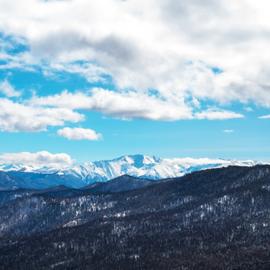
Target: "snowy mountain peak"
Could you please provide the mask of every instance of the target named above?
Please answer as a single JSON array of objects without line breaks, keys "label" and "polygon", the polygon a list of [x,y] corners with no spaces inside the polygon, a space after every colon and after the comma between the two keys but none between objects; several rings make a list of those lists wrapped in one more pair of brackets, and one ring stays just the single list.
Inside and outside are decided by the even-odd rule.
[{"label": "snowy mountain peak", "polygon": [[127,163],[133,165],[137,168],[140,168],[146,165],[156,164],[156,163],[160,162],[160,159],[153,156],[149,156],[140,154],[135,154],[137,155],[128,155],[122,156],[116,159],[115,159],[111,161],[115,161]]},{"label": "snowy mountain peak", "polygon": [[87,162],[83,164],[74,164],[67,168],[63,168],[61,169],[52,167],[28,166],[21,164],[0,164],[0,171],[9,171],[28,172],[44,174],[57,174],[62,177],[67,179],[76,179],[81,183],[87,185],[94,182],[103,182],[124,175],[129,175],[142,178],[157,179],[174,177],[178,177],[188,173],[200,170],[212,168],[223,167],[231,165],[240,166],[251,166],[262,163],[249,160],[247,161],[242,161],[218,159],[200,158],[197,159],[193,158],[167,158],[163,159],[152,156],[150,156],[139,154],[134,155],[127,155],[119,157],[115,159],[90,162]]}]

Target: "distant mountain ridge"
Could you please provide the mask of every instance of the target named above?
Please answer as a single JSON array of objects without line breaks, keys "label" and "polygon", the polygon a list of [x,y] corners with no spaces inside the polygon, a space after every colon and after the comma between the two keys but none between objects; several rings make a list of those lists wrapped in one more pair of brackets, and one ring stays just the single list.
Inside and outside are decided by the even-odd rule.
[{"label": "distant mountain ridge", "polygon": [[46,188],[54,186],[63,185],[70,187],[79,188],[97,182],[105,182],[123,175],[129,175],[140,178],[145,178],[155,180],[166,178],[179,177],[192,172],[206,169],[233,166],[252,166],[263,163],[250,160],[244,161],[217,159],[201,158],[197,159],[191,158],[174,158],[170,159],[166,158],[162,159],[157,157],[138,154],[139,155],[128,155],[110,160],[87,162],[83,164],[75,164],[67,168],[61,169],[51,167],[29,166],[22,164],[0,164],[0,189],[33,188]]},{"label": "distant mountain ridge", "polygon": [[55,186],[50,188],[38,189],[27,189],[23,188],[12,190],[0,190],[0,208],[6,203],[23,197],[38,196],[45,196],[53,198],[58,198],[65,197],[65,198],[77,196],[86,196],[91,194],[96,195],[104,193],[113,193],[130,191],[143,188],[152,185],[157,184],[162,182],[162,180],[158,181],[133,177],[128,175],[124,175],[106,182],[99,182],[93,183],[80,189],[76,189],[64,186],[64,185]]}]

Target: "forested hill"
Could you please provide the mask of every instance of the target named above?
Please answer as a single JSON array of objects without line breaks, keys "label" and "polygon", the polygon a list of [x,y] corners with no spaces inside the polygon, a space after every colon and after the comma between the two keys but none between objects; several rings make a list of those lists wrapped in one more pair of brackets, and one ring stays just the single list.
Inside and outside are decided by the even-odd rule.
[{"label": "forested hill", "polygon": [[39,193],[25,190],[5,192],[1,192],[2,199],[0,209],[0,269],[140,269],[270,269],[270,166],[255,166],[253,167],[232,167],[208,170],[193,173],[180,178],[168,179],[131,190],[114,192],[103,187],[99,190],[88,189],[80,190],[72,190],[64,187]]}]

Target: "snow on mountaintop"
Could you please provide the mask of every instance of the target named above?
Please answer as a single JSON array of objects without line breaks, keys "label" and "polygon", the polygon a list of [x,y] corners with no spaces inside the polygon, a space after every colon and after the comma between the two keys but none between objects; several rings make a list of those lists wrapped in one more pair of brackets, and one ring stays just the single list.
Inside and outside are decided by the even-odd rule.
[{"label": "snow on mountaintop", "polygon": [[68,168],[61,169],[50,167],[26,166],[22,164],[0,164],[0,170],[7,171],[18,171],[40,173],[57,173],[61,175],[70,176],[77,178],[83,181],[87,184],[95,182],[106,181],[117,177],[126,174],[133,176],[153,179],[157,179],[182,176],[187,173],[204,169],[222,167],[231,165],[242,166],[251,166],[262,163],[250,160],[242,161],[218,159],[200,158],[197,159],[193,158],[171,158],[173,159],[165,158],[163,159],[155,157],[143,155],[127,155],[115,159],[99,161],[89,162],[82,164],[78,164],[72,165]]}]

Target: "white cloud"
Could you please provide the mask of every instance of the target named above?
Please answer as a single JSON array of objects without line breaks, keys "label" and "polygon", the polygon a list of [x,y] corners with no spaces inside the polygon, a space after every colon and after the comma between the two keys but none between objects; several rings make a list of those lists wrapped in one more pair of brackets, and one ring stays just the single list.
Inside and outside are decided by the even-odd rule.
[{"label": "white cloud", "polygon": [[60,71],[67,72],[73,74],[78,74],[82,76],[88,80],[90,82],[103,82],[106,80],[102,77],[108,75],[106,71],[101,67],[96,64],[85,62],[86,63],[78,62],[72,63],[52,63],[47,66],[43,66],[43,70],[46,76],[47,75],[52,75],[56,72],[62,72]]},{"label": "white cloud", "polygon": [[245,117],[241,114],[229,111],[223,110],[212,109],[208,109],[208,110],[198,113],[195,114],[195,118],[200,119],[217,120],[234,119],[242,118]]},{"label": "white cloud", "polygon": [[92,100],[91,100],[89,95],[85,95],[87,94],[81,92],[73,93],[67,91],[63,91],[62,93],[49,96],[40,97],[34,96],[28,103],[31,105],[38,106],[42,106],[61,107],[71,109],[91,109],[92,107]]},{"label": "white cloud", "polygon": [[260,116],[259,119],[270,119],[270,115],[262,115],[264,116]]},{"label": "white cloud", "polygon": [[0,93],[2,93],[7,97],[18,97],[22,94],[14,88],[7,80],[3,80],[5,81],[0,82]]},{"label": "white cloud", "polygon": [[223,131],[223,132],[229,134],[234,133],[234,130],[232,129],[226,129],[224,130]]},{"label": "white cloud", "polygon": [[66,91],[52,96],[42,97],[35,97],[30,100],[29,104],[41,106],[48,106],[72,109],[82,109],[99,111],[107,115],[123,119],[135,119],[133,118],[156,120],[171,121],[185,119],[199,119],[220,120],[227,119],[242,118],[243,115],[233,112],[216,109],[208,110],[197,113],[194,113],[191,107],[187,105],[182,97],[176,98],[163,97],[156,93],[151,94],[147,93],[139,93],[135,91],[127,91],[119,93],[100,88],[96,88],[91,90],[88,94],[80,92],[72,93]]},{"label": "white cloud", "polygon": [[119,93],[99,88],[95,88],[88,94],[80,92],[75,93],[75,94],[65,91],[57,95],[40,98],[36,97],[30,100],[30,104],[41,106],[49,106],[62,107],[72,109],[85,109],[99,111],[107,115],[109,115],[123,119],[130,119],[137,118],[155,120],[171,120],[188,119],[193,118],[190,109],[184,104],[183,100],[173,101],[164,100],[158,97],[136,92],[137,91],[131,91],[123,93]]},{"label": "white cloud", "polygon": [[66,138],[70,140],[98,140],[102,138],[101,134],[100,134],[95,131],[91,129],[79,128],[72,128],[66,127],[62,129],[59,129],[57,132],[58,135]]},{"label": "white cloud", "polygon": [[50,126],[63,126],[67,122],[71,122],[76,123],[82,121],[85,117],[81,114],[73,111],[69,109],[63,108],[43,108],[35,106],[30,106],[19,103],[14,102],[8,99],[0,99],[0,131],[16,132],[17,131],[29,131],[31,132],[44,131]]},{"label": "white cloud", "polygon": [[248,112],[253,112],[255,110],[251,107],[245,107],[244,110]]},{"label": "white cloud", "polygon": [[40,167],[44,167],[62,168],[67,167],[73,164],[73,160],[72,159],[68,154],[62,153],[53,154],[46,151],[42,151],[34,153],[28,152],[12,153],[8,153],[0,154],[0,164],[7,164],[20,165],[29,166]]},{"label": "white cloud", "polygon": [[[121,103],[120,111],[103,107],[100,101],[96,109],[112,115],[136,117],[157,120],[172,120],[189,118],[196,104],[186,104],[187,96],[197,101],[196,105],[209,100],[220,104],[232,102],[255,103],[270,108],[269,82],[270,70],[269,65],[270,55],[265,53],[269,46],[270,38],[269,1],[233,0],[207,1],[189,0],[176,1],[172,0],[131,0],[127,1],[111,0],[90,1],[86,0],[70,1],[50,1],[30,0],[20,1],[0,0],[0,30],[13,35],[22,37],[29,43],[31,50],[17,61],[11,60],[14,65],[19,65],[23,62],[37,64],[41,61],[48,63],[48,68],[81,74],[90,81],[100,81],[103,74],[110,75],[117,88],[117,94],[106,93],[106,99]],[[203,112],[203,114],[197,114],[194,118],[219,119],[226,117],[240,117],[238,113],[228,112]],[[151,107],[144,107],[132,104],[130,112],[122,105],[122,101],[129,101],[136,91],[137,100],[145,99],[144,104]],[[148,93],[148,89],[156,89],[161,99],[152,96]],[[92,65],[83,65],[81,60]],[[212,71],[215,66],[220,72]],[[126,94],[126,89],[133,90]]]}]

